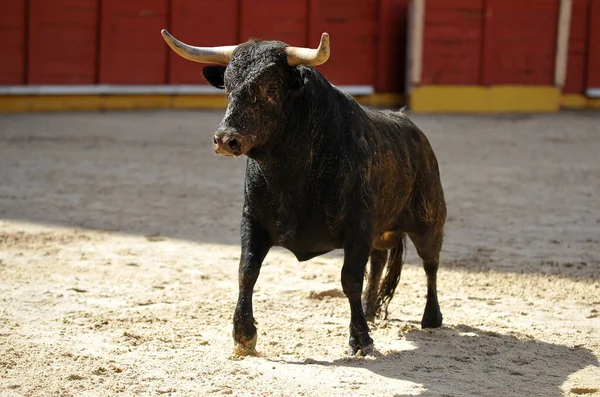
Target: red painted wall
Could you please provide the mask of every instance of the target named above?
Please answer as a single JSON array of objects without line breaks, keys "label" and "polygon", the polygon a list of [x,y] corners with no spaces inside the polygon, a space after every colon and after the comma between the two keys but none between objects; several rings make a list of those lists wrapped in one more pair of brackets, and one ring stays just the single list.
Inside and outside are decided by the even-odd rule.
[{"label": "red painted wall", "polygon": [[[170,24],[164,27],[178,39],[189,44],[199,46],[213,46],[234,45],[238,43],[238,25],[239,15],[238,0],[171,0]],[[207,84],[201,73],[202,67],[206,65],[185,60],[169,49],[168,54],[168,83],[175,84]],[[154,31],[152,36],[162,48],[166,46],[158,31]]]},{"label": "red painted wall", "polygon": [[2,48],[2,60],[0,63],[0,84],[21,84],[25,83],[25,73],[26,69],[25,64],[26,35],[25,28],[26,25],[25,0],[3,0],[2,9],[0,13],[0,48]]},{"label": "red painted wall", "polygon": [[590,0],[573,0],[570,32],[568,46],[568,50],[567,73],[563,92],[567,93],[582,94],[585,90],[587,71],[589,25]]},{"label": "red painted wall", "polygon": [[600,2],[596,0],[592,2],[590,12],[590,26],[588,46],[588,56],[587,71],[586,88],[600,88]]},{"label": "red painted wall", "polygon": [[558,13],[559,9],[559,1],[539,0],[530,0],[526,1],[518,0],[486,0],[487,16],[485,23],[485,50],[483,76],[483,83],[487,85],[500,84],[553,85]]},{"label": "red painted wall", "polygon": [[[405,78],[407,8],[410,0],[129,0],[4,0],[0,18],[0,42],[4,55],[0,67],[0,84],[89,84],[100,83],[123,84],[206,84],[201,75],[203,65],[184,60],[168,49],[160,35],[160,29],[166,28],[183,41],[200,46],[228,45],[246,41],[250,36],[284,41],[291,45],[317,47],[322,31],[330,32],[332,50],[329,62],[318,67],[335,85],[373,85],[378,92],[403,92]],[[514,84],[549,85],[553,83],[555,47],[559,0],[426,0],[422,84],[467,84],[471,85]],[[581,93],[589,86],[600,87],[600,0],[573,0],[572,20],[565,92]]]},{"label": "red painted wall", "polygon": [[422,84],[496,85],[501,84],[552,85],[554,81],[554,65],[559,1],[544,0],[457,0],[452,2],[441,0],[427,0],[426,5],[424,36]]},{"label": "red painted wall", "polygon": [[101,26],[100,65],[99,82],[114,84],[166,84],[167,52],[168,48],[160,35],[160,30],[168,26],[168,0],[101,0]]},{"label": "red painted wall", "polygon": [[44,0],[29,0],[28,63],[28,84],[93,84],[96,79],[96,75],[98,32],[98,9],[97,0],[55,0],[51,2]]},{"label": "red painted wall", "polygon": [[406,57],[407,27],[408,19],[408,5],[410,0],[380,0],[378,40],[377,71],[376,75],[375,88],[377,92],[405,92]]},{"label": "red painted wall", "polygon": [[310,0],[309,34],[308,45],[312,47],[318,46],[321,35],[324,31],[330,33],[331,47],[331,54],[328,62],[317,68],[335,85],[375,85],[377,64],[377,41],[379,9],[377,0],[364,0],[360,1],[346,0]]},{"label": "red painted wall", "polygon": [[426,3],[424,32],[423,65],[422,84],[450,84],[477,85],[482,83],[483,41],[484,0],[458,0],[454,1],[428,0]]},{"label": "red painted wall", "polygon": [[278,40],[293,46],[306,46],[307,42],[308,12],[308,0],[241,0],[241,8],[240,13],[241,17],[240,38],[240,42],[244,42],[252,37],[260,39]]}]

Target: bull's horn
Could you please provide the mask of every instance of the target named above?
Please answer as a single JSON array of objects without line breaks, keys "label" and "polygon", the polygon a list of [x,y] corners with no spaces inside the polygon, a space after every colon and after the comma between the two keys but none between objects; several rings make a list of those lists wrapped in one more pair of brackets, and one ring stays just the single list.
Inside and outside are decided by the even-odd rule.
[{"label": "bull's horn", "polygon": [[161,32],[164,39],[171,49],[184,58],[196,62],[216,64],[228,64],[231,58],[232,53],[237,46],[205,47],[199,47],[191,46],[180,41],[175,38],[164,28]]},{"label": "bull's horn", "polygon": [[286,47],[288,64],[291,66],[303,65],[310,66],[315,66],[323,64],[328,60],[330,53],[330,42],[328,33],[322,33],[320,44],[317,49],[297,47]]}]

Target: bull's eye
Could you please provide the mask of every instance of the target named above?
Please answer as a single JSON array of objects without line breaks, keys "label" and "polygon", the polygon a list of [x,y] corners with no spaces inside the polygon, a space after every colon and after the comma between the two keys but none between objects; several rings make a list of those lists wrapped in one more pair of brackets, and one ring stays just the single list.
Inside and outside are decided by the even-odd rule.
[{"label": "bull's eye", "polygon": [[272,85],[268,87],[267,92],[268,95],[272,95],[276,93],[277,89],[278,88],[274,85]]}]

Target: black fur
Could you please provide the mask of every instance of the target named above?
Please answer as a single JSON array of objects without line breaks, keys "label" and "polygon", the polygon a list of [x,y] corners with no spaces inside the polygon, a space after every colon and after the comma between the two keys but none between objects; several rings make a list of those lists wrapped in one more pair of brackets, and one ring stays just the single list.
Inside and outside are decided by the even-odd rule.
[{"label": "black fur", "polygon": [[[253,40],[238,47],[225,71],[220,67],[205,67],[203,73],[210,84],[227,89],[229,106],[217,132],[219,142],[235,141],[236,145],[222,150],[231,155],[246,154],[248,158],[245,182],[244,203],[241,226],[242,252],[239,271],[240,292],[234,318],[234,339],[239,349],[253,350],[256,339],[252,305],[252,291],[264,258],[272,246],[282,246],[291,251],[300,262],[342,247],[345,255],[342,271],[342,286],[351,307],[350,342],[351,353],[372,351],[372,341],[362,306],[371,320],[378,306],[389,304],[400,277],[404,238],[409,235],[423,261],[428,280],[427,302],[422,327],[439,327],[442,321],[436,290],[436,277],[446,212],[446,208],[435,155],[425,135],[401,112],[370,110],[360,105],[351,97],[334,87],[315,68],[302,66],[290,67],[287,63],[284,43]],[[373,264],[364,303],[361,298],[365,267],[370,255]],[[383,284],[379,285],[387,250],[392,250]]]}]

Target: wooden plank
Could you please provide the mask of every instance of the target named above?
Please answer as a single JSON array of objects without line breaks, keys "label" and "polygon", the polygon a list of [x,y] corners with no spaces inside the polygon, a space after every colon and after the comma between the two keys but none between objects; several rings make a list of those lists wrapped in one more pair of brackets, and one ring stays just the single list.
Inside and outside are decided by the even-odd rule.
[{"label": "wooden plank", "polygon": [[100,64],[99,79],[100,83],[115,84],[164,84],[166,80],[167,52],[168,48],[160,35],[160,30],[168,27],[168,0],[101,0],[101,27]]},{"label": "wooden plank", "polygon": [[[176,37],[186,43],[199,46],[217,46],[238,44],[238,32],[236,28],[239,24],[238,0],[222,0],[218,1],[206,0],[171,0],[170,25],[170,32]],[[184,59],[169,49],[168,53],[169,63],[169,71],[168,82],[172,84],[207,84],[200,71],[205,65]],[[161,39],[162,45],[166,48],[166,44]]]},{"label": "wooden plank", "polygon": [[0,14],[0,46],[2,49],[2,62],[0,62],[0,84],[25,84],[25,59],[26,37],[25,0],[3,0],[2,11]]},{"label": "wooden plank", "polygon": [[600,1],[592,1],[589,17],[590,17],[589,30],[588,54],[586,89],[600,89]]},{"label": "wooden plank", "polygon": [[278,40],[293,46],[307,46],[308,14],[308,2],[304,0],[241,0],[241,18],[240,41],[243,42],[253,37],[260,39]]},{"label": "wooden plank", "polygon": [[51,2],[44,0],[29,0],[29,6],[28,84],[89,84],[95,82],[97,57],[98,7],[97,0],[55,0]]},{"label": "wooden plank", "polygon": [[582,94],[585,90],[586,81],[587,75],[586,71],[587,67],[587,60],[589,25],[590,0],[573,0],[568,49],[566,76],[565,84],[563,87],[563,93]]},{"label": "wooden plank", "polygon": [[380,92],[395,93],[405,93],[406,56],[406,47],[408,15],[408,6],[409,0],[380,0],[380,16],[377,64],[376,91]]},{"label": "wooden plank", "polygon": [[518,0],[486,0],[487,14],[492,16],[486,19],[485,62],[484,85],[504,84],[549,85],[554,85],[554,64],[556,45],[558,10],[559,1],[537,0],[522,1]]},{"label": "wooden plank", "polygon": [[474,85],[480,84],[481,80],[483,34],[484,0],[464,0],[449,2],[435,0],[426,2],[423,38],[423,60],[421,84],[428,84],[447,85],[451,84]]},{"label": "wooden plank", "polygon": [[309,31],[307,46],[317,48],[322,32],[329,32],[331,39],[331,54],[328,62],[318,68],[334,85],[361,85],[374,86],[376,82],[376,71],[378,24],[379,9],[377,0],[364,0],[359,2],[351,0],[310,0]]}]

